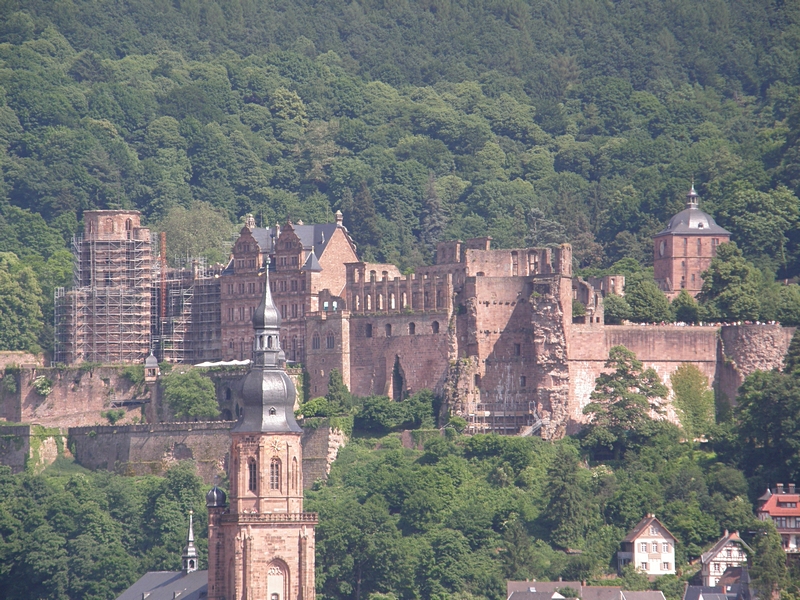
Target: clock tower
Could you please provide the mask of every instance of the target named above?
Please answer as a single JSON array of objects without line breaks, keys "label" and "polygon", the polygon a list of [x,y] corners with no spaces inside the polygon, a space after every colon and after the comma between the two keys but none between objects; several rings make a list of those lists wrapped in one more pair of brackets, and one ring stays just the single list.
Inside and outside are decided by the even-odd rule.
[{"label": "clock tower", "polygon": [[252,363],[243,385],[244,412],[232,429],[229,471],[230,503],[226,504],[225,494],[215,486],[207,495],[209,518],[208,545],[208,598],[215,600],[315,600],[315,536],[316,514],[303,512],[303,499],[301,429],[294,419],[295,386],[284,370],[285,357],[280,345],[280,315],[272,300],[269,283],[269,262],[264,271],[262,300],[253,317],[254,338]]}]

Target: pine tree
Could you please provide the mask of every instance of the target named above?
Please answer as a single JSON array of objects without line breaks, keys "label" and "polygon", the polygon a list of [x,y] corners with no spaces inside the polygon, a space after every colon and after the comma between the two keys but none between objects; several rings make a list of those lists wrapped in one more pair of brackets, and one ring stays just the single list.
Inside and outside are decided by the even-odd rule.
[{"label": "pine tree", "polygon": [[687,323],[696,323],[699,319],[699,307],[693,298],[686,290],[682,290],[672,302],[670,307],[674,316],[675,321]]},{"label": "pine tree", "polygon": [[800,329],[796,329],[794,333],[787,352],[784,358],[784,373],[791,374],[797,372],[800,367]]}]

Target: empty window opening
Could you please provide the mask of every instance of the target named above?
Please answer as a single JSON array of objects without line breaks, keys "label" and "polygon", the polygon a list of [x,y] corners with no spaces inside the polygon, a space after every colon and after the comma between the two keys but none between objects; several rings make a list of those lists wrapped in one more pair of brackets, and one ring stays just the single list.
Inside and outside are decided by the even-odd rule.
[{"label": "empty window opening", "polygon": [[392,333],[392,328],[391,324],[386,324],[385,327],[385,333],[386,337],[391,337]]},{"label": "empty window opening", "polygon": [[272,458],[270,465],[270,490],[280,490],[281,468],[281,461],[277,458]]},{"label": "empty window opening", "polygon": [[374,337],[373,336],[373,328],[372,324],[367,323],[365,326],[365,337],[370,338]]},{"label": "empty window opening", "polygon": [[432,333],[436,334],[439,333],[439,325],[438,321],[433,321],[431,325]]},{"label": "empty window opening", "polygon": [[248,463],[248,490],[252,492],[257,492],[257,465],[255,459],[251,458]]},{"label": "empty window opening", "polygon": [[409,335],[415,335],[416,331],[416,327],[415,323],[411,322],[413,323],[409,323],[408,328]]}]

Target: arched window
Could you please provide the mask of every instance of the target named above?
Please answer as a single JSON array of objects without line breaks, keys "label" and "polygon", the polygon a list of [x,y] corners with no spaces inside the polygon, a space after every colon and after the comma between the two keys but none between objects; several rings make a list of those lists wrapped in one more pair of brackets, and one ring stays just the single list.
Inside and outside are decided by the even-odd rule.
[{"label": "arched window", "polygon": [[391,337],[392,333],[392,325],[390,324],[386,324],[385,327],[385,333],[386,337]]},{"label": "arched window", "polygon": [[107,218],[105,222],[105,233],[113,233],[114,231],[114,223],[112,219],[111,218]]},{"label": "arched window", "polygon": [[400,308],[404,309],[407,308],[407,294],[408,293],[404,292],[401,295],[401,304]]},{"label": "arched window", "polygon": [[280,490],[281,470],[281,463],[280,459],[276,458],[272,458],[270,465],[270,490]]},{"label": "arched window", "polygon": [[125,230],[127,231],[131,231],[132,229],[132,219],[128,218],[125,222]]},{"label": "arched window", "polygon": [[409,323],[408,327],[408,331],[409,335],[415,335],[416,331],[416,327],[415,323],[411,322],[413,323]]},{"label": "arched window", "polygon": [[355,309],[356,311],[360,310],[361,306],[360,303],[360,298],[357,294],[354,299]]},{"label": "arched window", "polygon": [[299,487],[299,474],[298,461],[296,457],[293,457],[292,462],[292,489],[296,491]]},{"label": "arched window", "polygon": [[439,333],[439,325],[438,321],[433,321],[431,325],[432,333],[436,334]]},{"label": "arched window", "polygon": [[389,308],[393,310],[396,309],[396,302],[395,295],[394,293],[390,293],[389,302]]},{"label": "arched window", "polygon": [[377,275],[375,270],[371,270],[373,271],[370,271],[370,280],[371,282],[375,282],[376,280],[376,275]]},{"label": "arched window", "polygon": [[384,307],[383,296],[382,294],[378,294],[377,299],[377,310],[383,310]]},{"label": "arched window", "polygon": [[326,340],[326,345],[327,349],[334,349],[335,347],[335,336],[333,332],[329,332],[327,335]]},{"label": "arched window", "polygon": [[251,458],[248,462],[248,490],[255,493],[257,492],[257,465],[255,459]]},{"label": "arched window", "polygon": [[312,349],[316,350],[320,349],[320,337],[318,333],[314,333],[312,337]]},{"label": "arched window", "polygon": [[365,296],[365,309],[368,311],[372,310],[372,308],[371,295],[369,294]]}]

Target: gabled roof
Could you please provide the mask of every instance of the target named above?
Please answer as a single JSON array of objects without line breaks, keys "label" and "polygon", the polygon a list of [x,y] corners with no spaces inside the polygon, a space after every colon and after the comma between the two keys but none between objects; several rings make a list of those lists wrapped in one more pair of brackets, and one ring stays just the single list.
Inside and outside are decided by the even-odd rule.
[{"label": "gabled roof", "polygon": [[[766,512],[773,516],[800,516],[800,494],[777,493],[770,496],[758,510],[760,512]],[[784,503],[792,502],[796,504],[795,508],[777,506],[779,502]]]},{"label": "gabled roof", "polygon": [[623,542],[633,542],[641,536],[647,530],[649,534],[649,528],[652,524],[656,524],[674,541],[678,541],[654,515],[648,515],[640,521],[623,540]]},{"label": "gabled roof", "polygon": [[752,549],[742,540],[737,532],[730,533],[726,530],[724,535],[714,545],[711,549],[701,555],[701,564],[706,564],[713,560],[724,548],[730,542],[739,544],[748,550]]},{"label": "gabled roof", "polygon": [[[621,600],[620,595],[620,586],[582,586],[580,581],[560,581],[552,582],[530,581],[507,581],[507,597],[519,592],[529,592],[534,589],[536,593],[546,593],[551,594],[559,589],[570,588],[580,593],[581,600]],[[522,596],[515,596],[515,600],[519,600],[523,598]]]},{"label": "gabled roof", "polygon": [[322,255],[335,232],[338,226],[335,222],[326,224],[313,224],[309,225],[291,224],[292,229],[299,239],[304,249],[308,251],[314,249],[318,256]]},{"label": "gabled roof", "polygon": [[[175,572],[156,571],[146,573],[130,587],[117,597],[117,600],[141,600],[145,597],[149,600],[172,600],[177,597],[181,600],[197,600],[207,597],[208,579],[208,571],[196,571],[188,573],[181,571]],[[174,596],[176,592],[180,592],[178,596]]]},{"label": "gabled roof", "polygon": [[261,253],[271,254],[273,251],[274,238],[271,236],[274,232],[272,228],[261,228],[255,227],[249,231],[258,244]]}]

